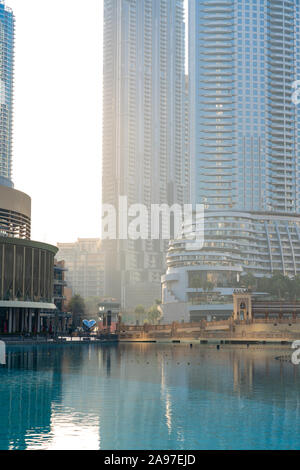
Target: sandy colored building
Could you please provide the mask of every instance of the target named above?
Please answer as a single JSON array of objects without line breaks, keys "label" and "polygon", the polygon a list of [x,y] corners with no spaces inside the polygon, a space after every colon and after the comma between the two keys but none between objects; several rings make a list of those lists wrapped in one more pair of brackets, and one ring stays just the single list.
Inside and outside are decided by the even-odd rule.
[{"label": "sandy colored building", "polygon": [[101,244],[101,240],[96,238],[79,238],[75,243],[58,243],[57,246],[59,250],[57,256],[57,260],[64,260],[66,269],[65,277],[68,287],[72,289],[72,293],[81,295],[84,299],[91,297],[100,297],[104,296],[104,257]]}]

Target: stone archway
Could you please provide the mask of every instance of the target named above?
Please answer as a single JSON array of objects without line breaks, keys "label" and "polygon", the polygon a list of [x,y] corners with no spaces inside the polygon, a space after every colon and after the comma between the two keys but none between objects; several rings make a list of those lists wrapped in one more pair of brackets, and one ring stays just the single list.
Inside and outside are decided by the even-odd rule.
[{"label": "stone archway", "polygon": [[252,300],[251,295],[248,291],[242,290],[236,290],[233,294],[233,302],[234,306],[233,317],[234,321],[241,321],[245,320],[252,321],[253,317],[252,308]]}]

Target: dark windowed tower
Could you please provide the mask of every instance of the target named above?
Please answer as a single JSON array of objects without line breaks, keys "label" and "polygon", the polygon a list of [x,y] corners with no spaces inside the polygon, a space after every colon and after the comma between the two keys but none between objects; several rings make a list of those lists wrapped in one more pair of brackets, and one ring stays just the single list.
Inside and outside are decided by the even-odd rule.
[{"label": "dark windowed tower", "polygon": [[[184,167],[185,141],[185,41],[184,4],[183,0],[104,0],[104,83],[103,108],[103,203],[112,204],[117,210],[119,196],[127,196],[129,206],[137,203],[144,204],[149,210],[152,204],[183,204],[185,197],[186,171]],[[161,295],[160,278],[165,266],[166,243],[162,241],[142,240],[119,240],[115,242],[104,243],[106,254],[106,293],[121,300],[123,306],[135,307],[139,302],[148,305]]]}]

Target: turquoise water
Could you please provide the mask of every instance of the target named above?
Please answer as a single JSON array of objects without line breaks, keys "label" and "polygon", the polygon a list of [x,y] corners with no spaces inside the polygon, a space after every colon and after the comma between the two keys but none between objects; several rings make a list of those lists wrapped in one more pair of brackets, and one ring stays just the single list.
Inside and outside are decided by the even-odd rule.
[{"label": "turquoise water", "polygon": [[283,350],[251,346],[249,350],[243,347],[224,346],[219,352],[214,347],[195,345],[192,349],[187,345],[129,344],[113,345],[74,345],[9,347],[7,353],[7,365],[0,368],[0,449],[184,449],[300,449],[300,367],[274,360]]}]

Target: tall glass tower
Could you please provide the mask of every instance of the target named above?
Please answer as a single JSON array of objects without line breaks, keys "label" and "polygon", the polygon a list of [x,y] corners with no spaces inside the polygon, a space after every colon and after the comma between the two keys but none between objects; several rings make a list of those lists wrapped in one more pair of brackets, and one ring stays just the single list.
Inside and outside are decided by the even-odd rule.
[{"label": "tall glass tower", "polygon": [[[119,196],[127,196],[129,205],[140,203],[150,209],[151,204],[166,204],[183,203],[187,194],[185,186],[187,170],[184,157],[186,149],[185,49],[184,0],[104,0],[104,83],[103,108],[103,203],[111,204],[118,210]],[[160,240],[120,240],[113,243],[104,243],[107,255],[106,272],[106,294],[121,299],[123,306],[135,307],[138,303],[149,304],[161,295],[160,277],[164,269],[166,245]]]},{"label": "tall glass tower", "polygon": [[298,110],[292,103],[291,96],[293,91],[292,84],[299,76],[300,51],[299,18],[299,1],[264,0],[250,1],[212,1],[190,0],[190,57],[189,64],[191,92],[190,106],[191,150],[194,179],[192,184],[194,200],[206,204],[210,210],[235,208],[242,210],[283,212],[292,213],[299,212],[299,187]]},{"label": "tall glass tower", "polygon": [[[218,232],[218,242],[211,240],[213,246],[230,248],[233,257],[240,253],[242,267],[256,274],[267,274],[278,270],[289,275],[300,273],[299,227],[300,201],[300,187],[299,108],[292,103],[293,82],[300,77],[300,62],[299,1],[295,0],[217,1],[189,0],[189,34],[190,128],[191,172],[193,176],[191,187],[193,201],[205,204],[208,219]],[[214,235],[207,229],[207,244]]]},{"label": "tall glass tower", "polygon": [[15,19],[12,10],[5,6],[4,1],[0,0],[0,185],[11,187],[13,186],[12,179],[12,143],[13,121],[13,91],[14,69],[14,25]]}]

